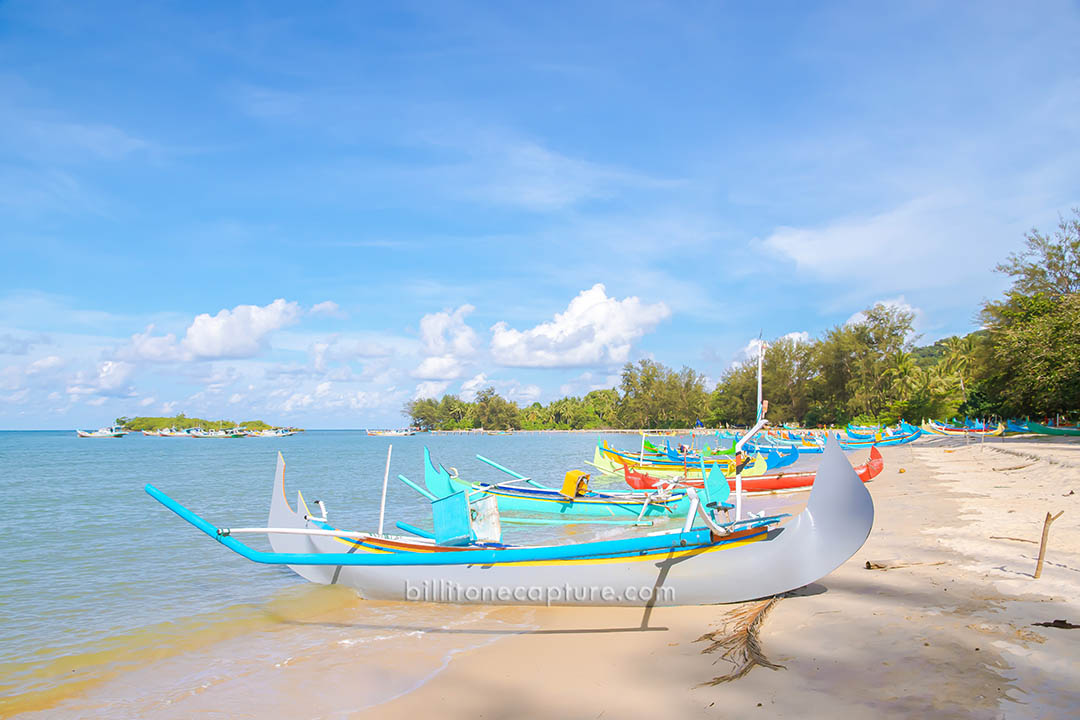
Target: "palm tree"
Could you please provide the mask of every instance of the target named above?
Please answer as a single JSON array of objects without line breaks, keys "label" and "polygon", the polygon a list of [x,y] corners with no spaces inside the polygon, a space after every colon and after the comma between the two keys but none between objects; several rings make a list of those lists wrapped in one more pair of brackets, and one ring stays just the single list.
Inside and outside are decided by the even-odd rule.
[{"label": "palm tree", "polygon": [[974,340],[970,335],[963,338],[954,336],[944,340],[947,351],[944,363],[946,374],[951,375],[955,374],[959,381],[964,403],[967,399],[964,378],[966,371],[970,368],[974,361],[975,345]]}]

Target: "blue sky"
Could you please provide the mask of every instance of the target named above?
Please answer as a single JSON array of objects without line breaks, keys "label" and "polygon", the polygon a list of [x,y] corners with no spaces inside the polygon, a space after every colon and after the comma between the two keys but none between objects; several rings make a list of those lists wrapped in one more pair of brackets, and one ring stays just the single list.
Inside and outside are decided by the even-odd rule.
[{"label": "blue sky", "polygon": [[523,404],[614,385],[621,364],[645,356],[719,377],[757,335],[817,334],[879,300],[911,306],[924,342],[974,329],[979,303],[1007,286],[993,270],[1033,226],[1048,230],[1080,200],[1080,11],[1075,3],[453,3],[197,4],[5,2],[0,14],[0,429],[97,427],[120,415],[176,413],[322,427],[400,426],[402,403],[421,394],[470,393],[488,384]]}]

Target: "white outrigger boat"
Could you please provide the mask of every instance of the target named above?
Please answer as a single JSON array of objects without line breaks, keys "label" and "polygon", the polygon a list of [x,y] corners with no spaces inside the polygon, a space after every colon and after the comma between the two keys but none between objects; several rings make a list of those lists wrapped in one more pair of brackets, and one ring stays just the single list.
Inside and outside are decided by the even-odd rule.
[{"label": "white outrigger boat", "polygon": [[[267,528],[219,528],[148,484],[145,491],[176,514],[235,553],[260,564],[285,565],[310,582],[351,586],[369,599],[467,603],[609,605],[680,605],[740,602],[791,591],[824,577],[860,550],[873,525],[874,501],[836,442],[830,438],[805,509],[782,524],[778,518],[749,518],[718,524],[707,499],[703,504],[693,487],[688,489],[693,504],[682,528],[624,538],[563,545],[515,547],[502,544],[497,532],[491,535],[491,499],[472,504],[466,492],[433,501],[435,532],[430,534],[399,522],[398,526],[425,538],[383,535],[381,516],[379,533],[342,531],[327,524],[324,504],[317,503],[322,515],[314,516],[299,492],[295,510],[286,501],[283,458],[279,454]],[[255,550],[234,537],[246,533],[266,533],[273,552]],[[474,517],[487,517],[485,529],[479,528]]]},{"label": "white outrigger boat", "polygon": [[106,428],[101,428],[95,431],[76,430],[77,437],[82,438],[115,438],[124,437],[129,432],[118,426],[113,426]]}]

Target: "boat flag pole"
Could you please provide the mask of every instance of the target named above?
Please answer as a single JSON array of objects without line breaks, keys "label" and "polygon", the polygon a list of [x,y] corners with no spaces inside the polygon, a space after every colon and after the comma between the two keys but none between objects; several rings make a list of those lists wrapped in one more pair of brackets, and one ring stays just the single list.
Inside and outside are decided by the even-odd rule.
[{"label": "boat flag pole", "polygon": [[745,444],[768,422],[764,417],[767,410],[767,403],[763,402],[762,395],[762,378],[763,356],[765,345],[759,336],[759,352],[757,386],[758,393],[757,420],[754,426],[736,442],[735,449],[736,466],[735,485],[736,523],[741,519],[742,497],[742,468],[744,463],[739,463],[739,454]]},{"label": "boat flag pole", "polygon": [[392,444],[389,444],[388,450],[382,490],[382,495],[380,507],[379,525],[378,532],[380,536],[383,534],[385,509],[389,471],[392,451]]},{"label": "boat flag pole", "polygon": [[759,421],[763,418],[762,403],[762,380],[763,358],[764,351],[766,346],[759,332],[759,353],[757,379],[757,420]]}]

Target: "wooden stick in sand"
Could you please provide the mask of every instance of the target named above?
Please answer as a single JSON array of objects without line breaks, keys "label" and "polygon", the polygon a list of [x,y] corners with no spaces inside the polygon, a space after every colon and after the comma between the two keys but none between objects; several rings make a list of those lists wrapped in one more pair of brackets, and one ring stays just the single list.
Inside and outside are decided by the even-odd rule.
[{"label": "wooden stick in sand", "polygon": [[1055,516],[1047,512],[1044,523],[1041,540],[1036,569],[1033,577],[1037,579],[1041,576],[1050,526],[1052,522],[1062,515],[1064,511],[1059,511]]}]

